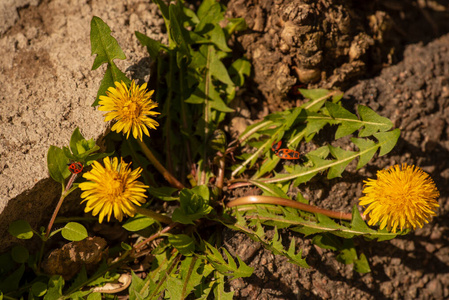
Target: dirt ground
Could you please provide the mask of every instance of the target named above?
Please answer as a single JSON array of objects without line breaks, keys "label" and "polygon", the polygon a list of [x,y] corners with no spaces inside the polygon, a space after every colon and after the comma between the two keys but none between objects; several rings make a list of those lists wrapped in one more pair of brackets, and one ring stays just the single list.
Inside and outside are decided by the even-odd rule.
[{"label": "dirt ground", "polygon": [[[328,183],[324,177],[321,188],[313,191],[300,185],[302,192],[315,204],[330,208],[346,208],[347,212],[361,195],[363,178],[374,178],[377,170],[396,164],[405,163],[417,165],[430,174],[441,193],[439,214],[430,224],[408,235],[386,242],[360,242],[359,248],[368,256],[372,272],[364,275],[356,273],[351,267],[336,262],[336,254],[315,247],[308,241],[300,242],[297,248],[302,248],[311,268],[303,269],[287,262],[284,258],[273,255],[242,235],[228,236],[230,248],[245,259],[256,270],[252,277],[231,282],[231,286],[237,290],[237,297],[255,299],[444,299],[449,297],[449,240],[447,236],[449,204],[448,200],[449,188],[447,184],[449,173],[449,129],[447,125],[449,110],[449,34],[426,45],[411,45],[406,48],[403,61],[396,65],[383,69],[379,76],[362,81],[347,91],[344,98],[350,106],[361,104],[370,106],[380,114],[391,119],[397,128],[401,128],[401,137],[395,149],[388,155],[376,158],[366,167],[356,172],[353,164],[344,174],[342,178]],[[294,235],[286,233],[285,239]]]},{"label": "dirt ground", "polygon": [[[396,41],[395,54],[381,58],[373,68],[374,60],[360,59],[365,66],[359,77],[366,79],[358,80],[351,76],[342,78],[345,106],[353,110],[357,104],[367,105],[381,115],[392,119],[395,127],[401,129],[401,136],[394,150],[386,156],[376,158],[361,170],[355,172],[355,165],[350,166],[340,179],[327,182],[325,178],[313,189],[300,185],[301,192],[313,203],[323,207],[350,210],[362,193],[362,181],[367,178],[374,178],[377,170],[396,164],[407,163],[419,166],[433,178],[440,192],[438,216],[424,228],[390,241],[377,243],[359,240],[358,248],[367,255],[372,271],[367,274],[358,274],[352,267],[336,262],[336,254],[316,247],[307,240],[301,241],[301,236],[285,232],[284,240],[294,236],[307,259],[311,269],[299,268],[281,257],[273,255],[242,235],[228,234],[228,248],[245,259],[246,263],[255,268],[254,274],[249,278],[232,281],[229,285],[236,290],[236,298],[263,299],[449,299],[449,240],[447,236],[449,223],[448,181],[449,177],[449,35],[444,35],[446,23],[441,26],[437,17],[431,23],[424,14],[407,27],[400,27],[416,17],[417,10],[402,11],[403,18],[392,19],[398,29],[389,38]],[[266,50],[255,66],[254,84],[258,89],[249,91],[247,97],[253,99],[261,95],[272,109],[294,105],[296,99],[286,96],[284,91],[267,88],[262,83],[274,83],[273,73],[267,72],[265,68],[282,69],[282,64],[295,64],[293,59],[276,60],[279,50],[266,44],[275,40],[276,30],[272,30],[270,37],[267,30],[240,39],[249,46],[248,55],[252,56],[261,47]],[[265,24],[276,17],[266,15],[267,8],[262,5],[243,6],[241,1],[233,1],[242,5],[233,10],[236,16],[239,12],[251,15],[253,23]],[[414,1],[404,1],[395,8],[403,8]],[[298,78],[285,83],[291,86],[302,81]],[[263,59],[274,58],[274,63],[268,66]],[[323,80],[315,86],[327,86],[329,81]],[[282,37],[282,28],[277,35]],[[282,5],[283,1],[274,1]],[[341,73],[346,69],[340,67]]]},{"label": "dirt ground", "polygon": [[[74,129],[78,127],[87,139],[94,138],[100,146],[102,137],[107,131],[108,127],[101,114],[91,105],[94,101],[106,66],[91,70],[94,57],[91,53],[90,36],[90,23],[93,16],[98,16],[107,22],[126,55],[127,60],[116,60],[116,64],[131,77],[144,81],[150,78],[148,53],[135,37],[134,31],[138,31],[163,42],[166,35],[162,33],[163,21],[159,15],[157,5],[145,0],[114,1],[60,0],[13,0],[0,2],[0,81],[4,83],[0,87],[0,237],[0,252],[5,251],[13,242],[6,230],[11,222],[18,219],[26,219],[34,228],[38,228],[50,219],[52,211],[58,201],[61,187],[48,176],[46,155],[50,145],[61,147],[67,144]],[[63,211],[79,206],[79,197],[69,197],[62,206]]]},{"label": "dirt ground", "polygon": [[[347,31],[347,40],[331,36],[342,49],[351,47],[350,41],[362,41],[351,61],[344,61],[345,52],[327,52],[313,44],[302,50],[307,62],[292,59],[281,39],[271,38],[277,33],[290,42],[288,32],[280,32],[280,27],[273,27],[271,31],[264,27],[274,7],[254,5],[271,1],[228,1],[234,4],[232,16],[246,16],[253,21],[249,23],[254,35],[248,42],[259,40],[245,50],[255,66],[253,76],[241,95],[250,107],[256,98],[259,105],[275,109],[295,106],[297,99],[287,97],[288,88],[299,83],[330,88],[334,83],[345,91],[344,101],[349,109],[358,104],[368,105],[378,113],[393,120],[396,127],[402,130],[400,139],[394,150],[386,156],[377,158],[357,172],[352,164],[340,179],[319,182],[314,188],[300,186],[304,195],[314,204],[327,208],[337,208],[348,211],[362,194],[362,181],[368,177],[374,178],[377,170],[399,163],[416,164],[432,176],[441,194],[439,215],[422,229],[391,241],[378,243],[359,240],[357,245],[368,257],[372,272],[364,275],[355,272],[352,267],[337,262],[334,253],[316,247],[307,240],[285,231],[283,241],[294,236],[311,268],[305,269],[289,263],[282,256],[275,256],[240,234],[226,233],[226,243],[230,252],[239,256],[256,270],[251,277],[230,282],[229,288],[235,290],[235,299],[449,299],[449,217],[448,186],[449,174],[449,39],[448,4],[441,1],[369,1],[366,7],[356,7],[356,13],[373,10],[369,16],[354,18],[349,28],[366,28],[370,35],[357,38],[354,30]],[[70,78],[88,83],[94,77],[75,70]],[[121,5],[108,19],[121,18],[131,10]],[[338,9],[334,19],[337,27],[346,12]],[[257,63],[261,58],[277,60],[281,65]],[[276,77],[285,81],[270,81],[271,70],[280,70]],[[285,66],[293,65],[300,71],[290,72]],[[79,1],[89,9],[92,1]],[[139,14],[131,25],[144,18]],[[419,5],[425,2],[431,7],[424,9]],[[88,22],[84,22],[84,33],[88,31]],[[43,1],[55,6],[58,1]],[[272,87],[261,83],[277,82]],[[79,56],[90,58],[88,47],[87,53]],[[390,14],[375,13],[389,10]],[[281,0],[272,3],[288,3]],[[276,52],[277,47],[285,52]],[[70,9],[67,14],[75,15]],[[315,1],[301,1],[308,4]],[[82,104],[75,102],[74,107]]]}]

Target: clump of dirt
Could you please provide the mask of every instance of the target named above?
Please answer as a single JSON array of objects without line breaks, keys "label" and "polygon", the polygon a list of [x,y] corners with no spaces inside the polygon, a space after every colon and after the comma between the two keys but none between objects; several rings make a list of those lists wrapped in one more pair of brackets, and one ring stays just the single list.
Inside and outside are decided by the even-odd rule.
[{"label": "clump of dirt", "polygon": [[405,44],[418,41],[429,41],[443,32],[449,32],[449,23],[444,21],[449,15],[445,7],[434,2],[430,3],[422,1],[392,1],[286,0],[259,1],[254,0],[230,0],[228,5],[230,17],[244,17],[249,29],[241,34],[237,40],[246,56],[252,60],[255,86],[260,90],[273,110],[285,108],[292,105],[284,100],[293,87],[299,84],[304,87],[346,88],[363,76],[372,76],[387,64],[393,63],[399,60]]}]

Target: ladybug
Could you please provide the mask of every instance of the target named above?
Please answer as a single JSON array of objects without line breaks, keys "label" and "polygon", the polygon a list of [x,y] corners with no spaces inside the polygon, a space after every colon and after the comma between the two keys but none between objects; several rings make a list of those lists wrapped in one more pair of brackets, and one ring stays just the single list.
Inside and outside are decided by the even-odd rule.
[{"label": "ladybug", "polygon": [[68,164],[68,167],[71,173],[76,174],[78,174],[82,172],[83,168],[83,164],[79,162],[74,162],[70,164]]},{"label": "ladybug", "polygon": [[289,160],[293,160],[300,159],[300,153],[297,151],[285,148],[281,149],[280,148],[282,144],[282,143],[280,140],[279,142],[275,142],[273,143],[271,148],[272,150],[279,158]]}]

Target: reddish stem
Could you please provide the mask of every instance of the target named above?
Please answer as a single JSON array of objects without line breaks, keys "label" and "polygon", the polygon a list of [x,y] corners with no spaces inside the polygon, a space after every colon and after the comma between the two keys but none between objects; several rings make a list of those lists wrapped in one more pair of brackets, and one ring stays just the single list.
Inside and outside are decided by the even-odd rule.
[{"label": "reddish stem", "polygon": [[50,232],[55,220],[58,213],[66,196],[67,196],[67,191],[69,191],[78,174],[74,173],[73,172],[62,194],[54,211],[50,221],[47,227],[45,238],[48,239]]},{"label": "reddish stem", "polygon": [[172,186],[180,190],[184,188],[185,188],[184,185],[177,180],[156,158],[152,153],[150,149],[146,146],[147,145],[139,140],[137,140],[142,150],[147,157],[150,161],[155,167],[163,176],[170,184]]},{"label": "reddish stem", "polygon": [[[326,209],[321,208],[307,204],[302,203],[292,200],[278,197],[266,196],[245,196],[229,202],[227,205],[228,208],[238,206],[244,205],[259,204],[265,204],[280,205],[294,208],[312,213],[319,213],[327,216],[331,218],[339,219],[344,220],[352,220],[352,214],[350,213],[338,212]],[[365,220],[365,216],[361,217]]]}]

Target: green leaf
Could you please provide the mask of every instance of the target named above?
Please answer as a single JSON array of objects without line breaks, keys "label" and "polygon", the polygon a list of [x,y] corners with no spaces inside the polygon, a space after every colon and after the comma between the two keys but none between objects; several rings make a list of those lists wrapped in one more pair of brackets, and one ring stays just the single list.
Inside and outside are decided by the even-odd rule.
[{"label": "green leaf", "polygon": [[288,199],[290,199],[287,195],[282,189],[275,185],[262,182],[255,180],[248,181],[263,190],[263,195],[268,196],[274,196],[283,198]]},{"label": "green leaf", "polygon": [[[70,141],[70,149],[73,154],[76,155],[80,154],[80,150],[82,149],[77,145],[81,143],[86,140],[85,139],[81,133],[78,127],[73,131]],[[85,149],[82,148],[83,152],[85,152]]]},{"label": "green leaf", "polygon": [[218,24],[224,18],[221,10],[220,3],[213,0],[203,0],[199,8],[198,7],[197,15],[200,21],[195,28],[195,32],[200,33],[204,33],[204,31],[210,30],[210,26],[214,24]]},{"label": "green leaf", "polygon": [[340,248],[340,252],[337,256],[337,260],[345,264],[351,264],[358,259],[356,249],[355,249],[353,240],[349,239],[344,239],[343,242],[343,246],[341,250]]},{"label": "green leaf", "polygon": [[211,102],[210,100],[210,104],[211,108],[215,109],[218,111],[226,113],[234,112],[235,110],[231,108],[228,107],[222,99],[219,94],[216,90],[214,85],[212,83],[210,86],[209,95]]},{"label": "green leaf", "polygon": [[243,85],[245,81],[245,76],[249,77],[251,70],[251,64],[247,59],[243,58],[240,58],[233,62],[229,68],[229,74],[234,84],[238,86],[243,86]]},{"label": "green leaf", "polygon": [[226,282],[224,278],[226,277],[218,272],[216,277],[218,277],[217,282],[213,284],[211,288],[213,292],[213,299],[222,300],[230,300],[234,299],[234,291],[228,292],[225,291],[225,286],[224,282]]},{"label": "green leaf", "polygon": [[[316,214],[316,220],[310,219],[310,216],[306,219],[298,215],[302,212],[296,209],[283,207],[280,214],[279,207],[274,208],[270,205],[263,209],[260,205],[257,206],[255,215],[248,216],[249,220],[251,224],[259,222],[271,226],[275,226],[279,228],[286,228],[291,227],[291,230],[307,235],[327,232],[340,237],[349,238],[359,235],[361,235],[369,239],[388,240],[398,235],[383,230],[376,231],[367,227],[356,208],[353,211],[353,220],[350,225],[345,222],[342,225],[338,224],[327,216],[320,214]],[[245,214],[250,214],[253,212],[249,209]],[[263,230],[257,235],[262,236],[264,235]],[[246,222],[242,222],[240,226],[246,226]],[[239,230],[242,228],[233,228],[232,225],[230,228]],[[237,218],[239,221],[239,214],[237,214]],[[249,231],[243,231],[247,233]]]},{"label": "green leaf", "polygon": [[330,91],[326,89],[299,89],[299,90],[304,97],[311,100],[321,99],[325,97],[329,94]]},{"label": "green leaf", "polygon": [[200,21],[195,12],[184,5],[178,2],[181,6],[182,11],[186,18],[187,19],[184,24],[184,27],[192,26],[196,26]]},{"label": "green leaf", "polygon": [[336,259],[341,262],[346,264],[350,264],[354,263],[354,268],[357,272],[364,273],[370,272],[370,268],[365,256],[362,252],[359,259],[357,256],[357,253],[352,240],[341,239],[341,238],[327,234],[321,234],[313,237],[312,242],[316,245],[324,249],[329,249],[333,251],[338,251],[339,253]]},{"label": "green leaf", "polygon": [[63,147],[63,151],[65,156],[72,161],[79,162],[85,165],[96,158],[100,157],[104,157],[108,155],[108,154],[101,153],[93,154],[93,152],[99,151],[100,147],[96,145],[94,139],[86,140],[83,138],[75,142],[71,140],[70,145],[70,149],[67,147]]},{"label": "green leaf", "polygon": [[278,162],[282,160],[281,159],[273,153],[272,156],[273,157],[268,157],[268,158],[264,163],[259,169],[257,173],[255,173],[254,178],[259,178],[264,174],[273,171],[273,169],[280,163]]},{"label": "green leaf", "polygon": [[102,21],[99,17],[94,16],[91,21],[91,31],[90,35],[91,43],[91,49],[92,55],[97,54],[93,64],[92,69],[93,70],[97,69],[101,64],[106,63],[112,64],[114,59],[121,59],[123,60],[127,58],[124,53],[120,47],[116,39],[110,36],[111,30],[107,24]]},{"label": "green leaf", "polygon": [[[205,37],[192,31],[188,31],[189,37],[193,45],[194,44],[209,44],[213,43],[211,40]],[[195,55],[193,54],[197,52],[198,51],[191,51],[191,55]]]},{"label": "green leaf", "polygon": [[[101,293],[93,293],[90,291],[84,291],[80,290],[72,293],[70,293],[70,299],[73,300],[101,300]],[[98,298],[98,295],[100,295],[100,298]],[[65,298],[61,298],[59,299],[63,299]]]},{"label": "green leaf", "polygon": [[306,111],[304,111],[306,115],[307,123],[304,134],[306,141],[310,141],[315,135],[317,133],[326,125],[330,124],[331,122],[331,118],[329,117],[323,116],[322,114]]},{"label": "green leaf", "polygon": [[[93,278],[97,278],[95,279],[90,281],[88,285],[95,286],[102,286],[107,283],[110,282],[116,282],[120,278],[120,274],[118,273],[106,271],[108,270],[108,264],[106,260],[102,260],[100,265],[92,276],[89,277]],[[79,275],[79,277],[84,278],[84,274],[83,276]],[[72,290],[76,287],[73,287]]]},{"label": "green leaf", "polygon": [[379,132],[374,134],[374,137],[378,140],[380,145],[380,149],[379,156],[382,156],[390,152],[394,147],[395,146],[400,135],[400,129],[394,129],[394,130],[387,132]]},{"label": "green leaf", "polygon": [[295,240],[296,239],[292,238],[288,251],[286,253],[286,257],[289,258],[289,262],[290,262],[304,268],[308,268],[309,267],[308,265],[302,256],[302,250],[300,250],[297,254],[296,251],[296,245]]},{"label": "green leaf", "polygon": [[73,161],[80,162],[84,164],[88,162],[88,160],[92,160],[92,157],[100,156],[105,154],[92,154],[100,149],[100,147],[96,145],[95,141],[93,139],[87,140],[83,137],[77,128],[72,135],[71,141],[70,142],[69,147],[63,147],[63,150],[65,157]]},{"label": "green leaf", "polygon": [[351,228],[366,232],[375,233],[377,232],[369,227],[362,218],[359,212],[358,207],[357,205],[354,205],[352,209],[352,213]]},{"label": "green leaf", "polygon": [[[226,226],[232,229],[241,231],[247,234],[254,241],[262,243],[263,246],[274,254],[278,255],[282,255],[288,258],[290,262],[302,267],[307,268],[309,267],[306,261],[302,257],[302,251],[296,252],[296,244],[294,240],[292,240],[288,250],[284,249],[281,237],[278,232],[278,228],[286,228],[293,223],[302,224],[306,222],[302,218],[298,216],[298,211],[290,208],[282,208],[281,210],[284,214],[275,213],[271,210],[262,208],[258,205],[255,211],[257,211],[255,216],[249,216],[249,228],[244,218],[239,214],[237,214],[237,226],[229,225]],[[262,225],[262,220],[264,225],[274,226],[274,233],[271,239],[267,238]],[[256,230],[252,229],[255,225]]]},{"label": "green leaf", "polygon": [[360,153],[359,160],[357,165],[357,169],[359,169],[366,165],[372,158],[376,152],[379,147],[380,146],[373,141],[366,139],[351,138],[351,141],[360,149]]},{"label": "green leaf", "polygon": [[44,297],[44,300],[53,300],[62,298],[62,289],[64,285],[64,279],[60,276],[58,275],[54,275],[49,279],[47,292]]},{"label": "green leaf", "polygon": [[209,39],[215,46],[222,51],[227,52],[231,52],[232,50],[228,47],[224,31],[223,30],[220,25],[216,24],[213,25],[213,30],[210,31],[205,34]]},{"label": "green leaf", "polygon": [[57,182],[63,184],[65,183],[65,179],[69,177],[71,173],[68,169],[67,165],[70,161],[65,155],[62,149],[55,146],[50,146],[47,155],[47,165],[49,172],[50,176]]},{"label": "green leaf", "polygon": [[343,150],[343,149],[329,145],[330,153],[338,160],[335,160],[332,164],[329,169],[328,175],[327,179],[332,179],[336,177],[341,177],[342,172],[343,172],[347,165],[357,156],[356,152]]},{"label": "green leaf", "polygon": [[16,245],[18,246],[14,246],[11,250],[11,256],[14,261],[18,263],[24,263],[28,260],[29,256],[29,252],[28,249],[21,245]]},{"label": "green leaf", "polygon": [[202,104],[206,102],[206,100],[210,100],[211,107],[219,111],[227,113],[230,112],[234,112],[234,109],[229,108],[225,103],[216,89],[216,87],[209,81],[202,80],[195,89],[188,99],[185,100],[186,103],[197,104]]},{"label": "green leaf", "polygon": [[9,233],[17,238],[22,239],[30,239],[33,237],[33,233],[34,234],[30,225],[27,221],[23,220],[18,220],[14,221],[10,224],[8,229]]},{"label": "green leaf", "polygon": [[182,295],[182,291],[181,287],[183,286],[183,281],[180,279],[170,276],[167,280],[167,286],[166,284],[167,289],[166,291],[168,295],[167,299],[174,300],[181,300],[185,299]]},{"label": "green leaf", "polygon": [[328,249],[334,251],[338,251],[342,246],[341,241],[340,243],[340,238],[336,236],[328,234],[316,234],[312,239],[312,243],[323,249]]},{"label": "green leaf", "polygon": [[144,34],[137,31],[136,30],[135,34],[137,38],[143,46],[146,46],[148,52],[153,60],[157,60],[159,56],[161,49],[166,50],[168,50],[166,46],[159,42],[149,37]]},{"label": "green leaf", "polygon": [[207,248],[206,253],[206,259],[213,265],[216,270],[222,274],[233,278],[248,277],[252,275],[254,268],[247,266],[238,256],[237,259],[239,264],[237,264],[229,253],[225,248],[221,248],[225,255],[227,259],[225,260],[217,249],[208,243],[204,241]]},{"label": "green leaf", "polygon": [[224,29],[226,32],[227,36],[229,36],[238,31],[243,31],[247,29],[248,27],[246,23],[244,18],[229,18],[227,19],[228,23]]},{"label": "green leaf", "polygon": [[330,102],[326,102],[325,105],[329,114],[336,123],[340,124],[335,135],[336,139],[351,134],[363,126],[363,129],[359,132],[359,136],[362,137],[370,136],[379,131],[383,132],[389,130],[393,125],[391,121],[387,118],[380,116],[371,109],[365,106],[359,105],[358,110],[361,120],[358,120],[357,116],[349,112],[340,105]]},{"label": "green leaf", "polygon": [[342,230],[346,228],[345,227],[336,223],[334,220],[329,217],[322,214],[316,213],[316,217],[318,222],[321,226],[325,226],[328,229],[338,230]]},{"label": "green leaf", "polygon": [[364,253],[361,253],[358,259],[354,261],[354,269],[356,272],[363,273],[363,274],[371,272],[371,271],[368,260],[367,259]]},{"label": "green leaf", "polygon": [[132,280],[131,284],[129,288],[129,299],[131,300],[136,299],[134,300],[141,299],[147,299],[148,296],[150,291],[147,286],[147,284],[150,280],[150,276],[147,276],[144,280],[139,277],[131,270]]},{"label": "green leaf", "polygon": [[[232,176],[236,176],[240,172],[244,170],[245,166],[249,164],[251,168],[259,157],[261,153],[269,151],[274,141],[277,141],[282,138],[286,129],[287,128],[302,118],[303,109],[299,108],[295,108],[290,111],[282,112],[271,116],[270,121],[268,118],[258,124],[254,124],[254,126],[249,126],[244,132],[239,139],[244,140],[248,138],[249,133],[256,131],[262,131],[272,138],[263,141],[260,145],[252,144],[251,146],[255,147],[256,151],[245,157],[245,161],[233,170]],[[269,161],[260,168],[261,171],[257,172],[252,178],[255,179],[262,176],[267,171],[271,171],[279,161],[279,159],[274,158]],[[260,134],[255,136],[255,138],[259,138]]]},{"label": "green leaf", "polygon": [[193,221],[203,217],[209,214],[212,210],[212,208],[209,204],[209,197],[210,195],[209,190],[206,185],[200,185],[202,186],[197,186],[191,189],[182,189],[180,193],[180,207],[176,208],[174,212],[172,217],[173,221],[178,222],[184,224],[194,224]]},{"label": "green leaf", "polygon": [[[165,2],[161,0],[151,0],[158,5],[159,9],[164,19],[167,20],[169,19],[169,12],[167,4],[165,4]],[[167,25],[167,22],[166,23]]]},{"label": "green leaf", "polygon": [[47,290],[47,284],[43,282],[34,282],[31,287],[31,293],[36,297],[42,297],[46,294]]},{"label": "green leaf", "polygon": [[195,244],[193,239],[189,236],[185,234],[168,234],[168,240],[171,245],[175,248],[183,255],[188,256],[193,254],[195,250]]},{"label": "green leaf", "polygon": [[294,186],[298,186],[299,184],[304,183],[308,181],[321,171],[328,168],[327,167],[333,162],[314,155],[316,152],[310,152],[306,157],[312,162],[313,166],[311,167],[294,166],[293,170],[292,170],[291,174],[286,174],[276,175],[275,178],[283,178],[287,179],[288,178],[295,179]]},{"label": "green leaf", "polygon": [[207,97],[204,91],[204,88],[205,82],[200,82],[200,84],[195,88],[194,92],[190,95],[188,99],[185,100],[186,103],[195,104],[201,104],[205,103]]},{"label": "green leaf", "polygon": [[196,186],[191,189],[190,188],[190,193],[191,192],[201,197],[206,200],[209,199],[210,195],[210,193],[209,189],[207,185],[198,185],[200,186]]},{"label": "green leaf", "polygon": [[[294,180],[294,187],[309,180],[315,176],[319,172],[329,169],[328,178],[330,179],[340,175],[348,164],[354,159],[362,155],[360,166],[372,157],[373,151],[380,147],[381,150],[379,155],[383,155],[389,152],[395,145],[400,134],[399,128],[388,132],[379,132],[374,134],[374,137],[380,141],[376,144],[371,144],[367,141],[366,145],[360,142],[360,140],[353,140],[363,148],[360,152],[346,151],[336,147],[328,146],[326,151],[330,152],[337,159],[333,160],[324,159],[322,154],[317,155],[317,150],[309,152],[306,156],[307,163],[303,165],[284,166],[289,173],[277,174],[272,178],[263,180],[263,182],[272,183]],[[372,145],[371,148],[364,148],[367,145]],[[322,152],[323,147],[317,149]]]},{"label": "green leaf", "polygon": [[331,102],[326,102],[325,105],[329,113],[332,118],[340,123],[340,125],[337,130],[335,135],[335,139],[338,139],[347,135],[351,134],[360,128],[362,124],[358,119],[357,116],[351,113],[339,105]]},{"label": "green leaf", "polygon": [[124,228],[129,231],[134,232],[144,229],[154,224],[155,220],[146,216],[139,214],[137,214],[133,217],[128,219],[122,226]]},{"label": "green leaf", "polygon": [[[206,267],[203,260],[198,258],[199,257],[191,256],[184,259],[179,266],[178,270],[178,274],[172,274],[168,279],[167,286],[167,290],[170,295],[170,299],[188,299],[195,287],[201,288],[201,282],[212,272],[212,268]],[[195,299],[199,299],[196,296]]]},{"label": "green leaf", "polygon": [[213,288],[214,295],[214,299],[219,300],[230,300],[234,299],[234,293],[233,291],[229,292],[225,292],[225,276],[221,274],[217,274],[217,276],[216,277],[220,280],[216,280],[218,281],[218,284],[214,285],[214,290]]},{"label": "green leaf", "polygon": [[134,248],[132,246],[127,243],[123,242],[121,244],[121,248],[126,251],[130,251]]},{"label": "green leaf", "polygon": [[[87,297],[87,300],[101,300],[103,299],[102,294],[103,293],[97,292],[92,293],[89,291],[82,291],[84,294],[85,292],[89,293]],[[85,298],[81,298],[79,299],[83,299]],[[81,296],[84,297],[86,296]]]},{"label": "green leaf", "polygon": [[85,282],[88,280],[87,273],[85,265],[83,265],[73,281],[73,282],[70,287],[69,290],[78,290],[78,288],[84,286]]},{"label": "green leaf", "polygon": [[92,55],[97,54],[92,67],[92,70],[94,70],[104,63],[107,63],[107,69],[98,91],[96,99],[92,105],[93,106],[98,105],[99,97],[106,94],[107,89],[114,86],[114,83],[123,81],[126,85],[131,82],[122,71],[118,69],[113,60],[116,59],[127,59],[115,38],[110,35],[111,31],[107,24],[103,22],[100,18],[94,16],[91,21],[91,43]]},{"label": "green leaf", "polygon": [[15,271],[5,278],[0,282],[0,291],[1,291],[6,294],[10,292],[15,291],[19,288],[19,284],[22,277],[25,271],[25,266],[26,265],[22,264],[17,268],[16,267]]},{"label": "green leaf", "polygon": [[16,270],[17,265],[13,260],[11,256],[11,252],[7,252],[0,255],[0,265],[2,268],[0,274],[4,275],[5,274],[11,273],[15,268]]},{"label": "green leaf", "polygon": [[93,107],[98,105],[100,100],[99,97],[105,95],[106,95],[106,91],[111,87],[115,87],[115,82],[119,82],[120,84],[123,80],[123,82],[128,85],[131,83],[131,80],[127,78],[125,74],[116,66],[114,62],[108,64],[106,71],[100,85],[99,89],[97,93],[96,99],[92,105]]},{"label": "green leaf", "polygon": [[307,109],[311,112],[315,112],[319,111],[329,98],[338,94],[336,91],[331,91],[324,89],[313,89],[309,90],[305,89],[299,89],[300,93],[306,98],[311,100],[301,105],[301,108]]},{"label": "green leaf", "polygon": [[[191,58],[190,57],[189,45],[191,44],[190,37],[186,29],[182,27],[182,26],[179,22],[181,18],[181,14],[177,5],[169,5],[169,11],[170,29],[169,34],[171,39],[177,47],[177,51],[176,53],[180,58],[184,58],[189,62]],[[178,58],[178,67],[180,67],[180,62]]]},{"label": "green leaf", "polygon": [[227,144],[226,140],[226,136],[223,130],[218,129],[216,130],[215,130],[213,134],[210,138],[210,146],[211,150],[222,153],[225,153]]},{"label": "green leaf", "polygon": [[70,222],[66,224],[66,226],[62,229],[61,233],[64,238],[70,241],[80,241],[88,237],[88,234],[86,228],[82,225],[78,223],[74,222]]},{"label": "green leaf", "polygon": [[226,68],[222,62],[217,54],[216,50],[211,47],[209,47],[208,55],[209,65],[209,71],[211,75],[221,82],[230,86],[234,86],[234,84],[230,77]]},{"label": "green leaf", "polygon": [[198,50],[199,51],[192,51],[191,56],[192,54],[192,60],[189,66],[191,72],[193,72],[197,78],[194,82],[198,82],[198,79],[203,78],[204,74],[204,73],[208,71],[207,67],[208,63],[207,56],[208,58],[209,45],[201,45]]},{"label": "green leaf", "polygon": [[364,128],[359,132],[359,137],[363,137],[370,136],[379,131],[383,132],[391,129],[393,125],[392,121],[387,118],[380,116],[370,108],[362,105],[358,105],[358,110],[360,117],[364,123],[363,122]]}]

